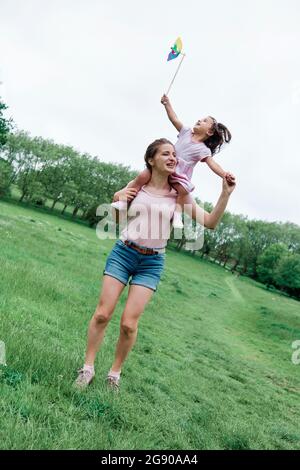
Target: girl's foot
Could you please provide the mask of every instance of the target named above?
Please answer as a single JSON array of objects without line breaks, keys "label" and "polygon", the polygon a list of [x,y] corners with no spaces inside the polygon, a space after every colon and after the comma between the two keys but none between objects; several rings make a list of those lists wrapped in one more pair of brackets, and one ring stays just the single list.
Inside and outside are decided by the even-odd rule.
[{"label": "girl's foot", "polygon": [[173,227],[179,229],[183,229],[184,226],[182,222],[182,213],[177,211],[175,211],[173,217]]},{"label": "girl's foot", "polygon": [[120,211],[127,210],[127,202],[125,201],[117,201],[112,203],[111,202],[111,206]]}]

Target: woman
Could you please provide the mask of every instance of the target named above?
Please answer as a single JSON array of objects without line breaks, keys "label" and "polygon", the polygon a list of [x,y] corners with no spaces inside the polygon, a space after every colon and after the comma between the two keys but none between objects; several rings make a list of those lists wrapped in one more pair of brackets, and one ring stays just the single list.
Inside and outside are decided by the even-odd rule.
[{"label": "woman", "polygon": [[[146,167],[151,171],[151,180],[138,192],[133,188],[126,188],[117,196],[125,198],[129,201],[133,200],[128,213],[129,221],[108,257],[105,265],[102,289],[98,305],[89,325],[87,348],[84,367],[79,370],[79,374],[75,383],[78,388],[84,388],[90,384],[95,375],[94,364],[96,354],[103,340],[106,328],[112,316],[119,298],[130,276],[131,280],[126,304],[121,318],[120,333],[116,348],[114,361],[107,377],[108,385],[118,391],[121,371],[123,365],[136,340],[139,320],[146,306],[157,287],[164,267],[165,249],[170,233],[170,222],[175,211],[177,192],[169,185],[168,176],[174,172],[177,161],[173,144],[166,139],[158,139],[148,146],[145,156]],[[211,229],[215,228],[224,212],[235,185],[229,186],[224,177],[222,192],[216,205],[211,213],[202,210],[193,202],[190,206],[190,215],[206,227]],[[158,230],[151,217],[160,207],[159,226]],[[135,216],[136,208],[139,212],[139,216]],[[138,224],[142,230],[137,230]],[[137,217],[140,218],[137,226]],[[186,201],[191,203],[190,198]],[[153,237],[153,228],[155,232]]]}]

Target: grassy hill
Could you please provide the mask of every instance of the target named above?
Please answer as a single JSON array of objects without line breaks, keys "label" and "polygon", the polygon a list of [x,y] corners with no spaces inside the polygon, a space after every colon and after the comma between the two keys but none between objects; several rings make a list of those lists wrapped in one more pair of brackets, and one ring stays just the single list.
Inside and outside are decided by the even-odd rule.
[{"label": "grassy hill", "polygon": [[300,303],[280,295],[268,292],[260,285],[246,278],[237,278],[219,267],[169,250],[163,279],[140,321],[138,340],[123,369],[120,395],[115,395],[106,389],[105,378],[113,359],[120,319],[127,292],[126,288],[115,312],[96,362],[96,379],[90,389],[83,393],[73,391],[72,384],[84,357],[88,322],[97,304],[105,259],[115,241],[99,241],[94,231],[84,226],[24,207],[0,201],[0,339],[6,344],[7,366],[0,369],[0,394],[1,448],[6,449],[300,449],[300,433],[298,423],[300,408],[300,366],[292,363],[292,342],[300,339]]}]

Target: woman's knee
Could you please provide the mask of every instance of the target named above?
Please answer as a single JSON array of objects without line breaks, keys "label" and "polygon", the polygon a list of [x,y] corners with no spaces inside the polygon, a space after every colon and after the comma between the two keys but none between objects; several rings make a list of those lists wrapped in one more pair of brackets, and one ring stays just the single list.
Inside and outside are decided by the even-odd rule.
[{"label": "woman's knee", "polygon": [[121,327],[120,325],[121,332],[124,336],[129,337],[133,335],[137,332],[138,326],[138,324],[136,323],[125,322],[127,321],[123,322],[121,322]]},{"label": "woman's knee", "polygon": [[97,324],[105,324],[109,322],[112,316],[113,310],[114,309],[110,308],[109,307],[102,304],[101,304],[97,306],[97,307],[93,317]]}]

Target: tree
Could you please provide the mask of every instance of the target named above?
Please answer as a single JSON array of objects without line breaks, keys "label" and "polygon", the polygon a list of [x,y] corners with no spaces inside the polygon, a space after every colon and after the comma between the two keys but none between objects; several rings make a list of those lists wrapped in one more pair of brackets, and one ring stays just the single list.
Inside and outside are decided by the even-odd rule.
[{"label": "tree", "polygon": [[71,176],[70,171],[70,163],[79,156],[78,154],[72,147],[54,144],[52,141],[45,141],[43,148],[43,166],[39,178],[45,188],[45,193],[46,197],[53,200],[51,208],[53,210],[58,201],[62,199],[65,187],[70,180]]},{"label": "tree", "polygon": [[72,181],[68,181],[64,186],[62,190],[61,202],[64,204],[63,211],[62,209],[61,214],[64,214],[68,206],[72,206],[74,205],[76,200],[77,200],[77,193],[78,193],[76,184]]},{"label": "tree", "polygon": [[41,182],[35,180],[30,185],[28,189],[28,192],[25,198],[35,205],[44,206],[46,201],[45,192],[45,188]]},{"label": "tree", "polygon": [[1,158],[0,159],[0,197],[2,196],[9,195],[10,185],[11,177],[12,179],[13,170],[12,166],[7,162]]},{"label": "tree", "polygon": [[43,184],[46,197],[52,199],[53,201],[51,208],[52,211],[62,195],[62,191],[64,187],[67,177],[65,170],[62,166],[58,165],[56,166],[50,166],[42,170],[40,174],[40,179]]},{"label": "tree", "polygon": [[5,144],[7,140],[7,136],[9,133],[12,127],[12,121],[11,119],[7,120],[4,116],[3,113],[8,107],[2,100],[0,96],[0,146],[1,147]]},{"label": "tree", "polygon": [[[36,190],[37,186],[38,180],[37,172],[33,170],[28,170],[28,171],[20,174],[17,181],[18,186],[21,192],[21,196],[19,200],[19,202],[21,202],[25,199],[30,200],[34,193],[38,191]],[[38,190],[40,195],[41,188],[40,185]]]},{"label": "tree", "polygon": [[258,265],[257,270],[258,276],[258,280],[264,283],[268,286],[272,285],[276,285],[275,274],[276,270],[281,258],[288,255],[288,249],[286,245],[279,243],[270,245],[258,259]]},{"label": "tree", "polygon": [[278,223],[270,223],[260,220],[250,220],[246,222],[247,228],[247,238],[248,240],[246,256],[243,257],[243,265],[242,274],[247,274],[255,279],[258,277],[257,270],[258,257],[263,253],[266,248],[272,244],[280,242],[282,235],[282,229]]},{"label": "tree", "polygon": [[235,215],[235,233],[234,244],[232,248],[231,259],[232,264],[231,267],[231,272],[233,273],[241,269],[242,266],[245,266],[245,262],[248,256],[249,250],[249,244],[247,222],[247,217],[240,215]]},{"label": "tree", "polygon": [[300,254],[289,254],[288,256],[282,257],[279,263],[275,273],[275,279],[278,286],[283,290],[290,294],[300,298]]}]

